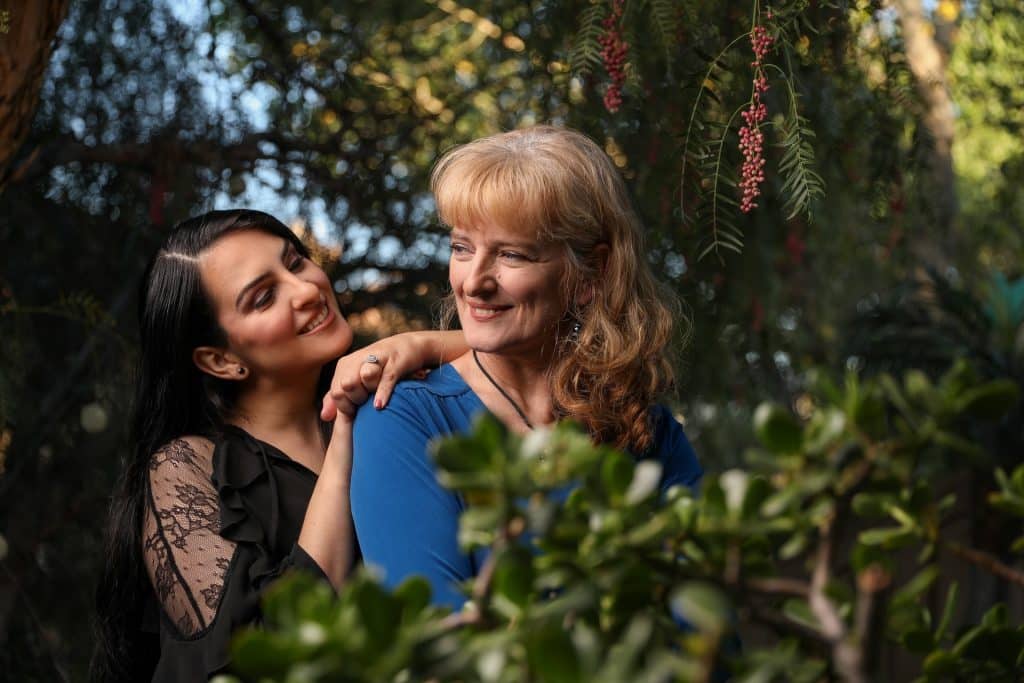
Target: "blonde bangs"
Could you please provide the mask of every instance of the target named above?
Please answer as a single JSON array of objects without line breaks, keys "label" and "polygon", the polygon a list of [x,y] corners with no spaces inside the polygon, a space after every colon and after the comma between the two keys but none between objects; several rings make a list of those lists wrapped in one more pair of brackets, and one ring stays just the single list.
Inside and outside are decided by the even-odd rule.
[{"label": "blonde bangs", "polygon": [[438,215],[442,223],[449,227],[469,229],[489,222],[508,229],[521,230],[533,238],[550,240],[553,221],[550,198],[545,190],[553,186],[538,171],[536,165],[526,164],[511,150],[486,147],[474,149],[475,142],[447,154],[434,170],[431,183]]}]

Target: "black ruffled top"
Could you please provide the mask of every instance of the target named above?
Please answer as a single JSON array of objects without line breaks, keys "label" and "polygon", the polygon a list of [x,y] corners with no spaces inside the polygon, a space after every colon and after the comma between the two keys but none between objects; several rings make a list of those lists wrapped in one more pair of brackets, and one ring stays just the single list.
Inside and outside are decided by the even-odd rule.
[{"label": "black ruffled top", "polygon": [[156,453],[150,465],[150,494],[144,529],[144,553],[153,588],[147,629],[159,637],[159,653],[152,679],[156,682],[204,681],[228,668],[230,636],[241,626],[260,622],[259,602],[262,592],[287,569],[300,568],[328,580],[316,562],[298,546],[297,541],[317,476],[273,446],[255,438],[240,428],[230,426],[214,441],[193,437],[175,440]]}]

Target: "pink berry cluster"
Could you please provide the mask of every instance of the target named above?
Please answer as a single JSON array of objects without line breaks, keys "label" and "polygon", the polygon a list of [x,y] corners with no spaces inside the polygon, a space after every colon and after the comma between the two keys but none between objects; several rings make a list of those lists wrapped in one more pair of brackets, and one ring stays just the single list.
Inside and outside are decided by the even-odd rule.
[{"label": "pink berry cluster", "polygon": [[742,114],[745,124],[739,131],[740,139],[739,148],[744,155],[739,186],[742,192],[740,207],[742,212],[747,213],[758,206],[756,199],[761,193],[760,187],[764,180],[764,169],[765,161],[763,155],[764,136],[759,125],[766,119],[767,109],[760,96],[768,90],[768,83],[762,68],[763,60],[771,49],[774,40],[765,27],[758,24],[751,33],[751,43],[755,58],[751,65],[754,69],[753,88],[750,106]]},{"label": "pink berry cluster", "polygon": [[624,0],[613,0],[611,14],[602,21],[604,32],[598,41],[602,47],[601,56],[606,70],[610,77],[611,81],[604,95],[604,103],[607,110],[613,113],[618,110],[622,102],[621,88],[625,80],[625,67],[628,48],[628,44],[623,40],[619,26],[623,14]]}]

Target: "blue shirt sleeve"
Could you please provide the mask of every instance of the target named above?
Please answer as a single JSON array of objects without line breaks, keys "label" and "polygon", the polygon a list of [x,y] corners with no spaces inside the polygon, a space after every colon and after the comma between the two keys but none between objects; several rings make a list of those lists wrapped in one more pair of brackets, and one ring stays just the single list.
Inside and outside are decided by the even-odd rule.
[{"label": "blue shirt sleeve", "polygon": [[663,469],[662,473],[661,490],[664,491],[674,485],[684,485],[696,493],[700,481],[703,475],[703,470],[681,424],[675,418],[666,406],[657,405],[652,408],[655,425],[655,434],[654,455],[662,465]]},{"label": "blue shirt sleeve", "polygon": [[430,440],[439,435],[437,427],[431,425],[428,411],[418,404],[415,392],[395,391],[386,409],[377,411],[369,400],[359,411],[354,427],[354,458],[351,486],[351,508],[359,544],[366,563],[383,570],[385,584],[392,588],[414,574],[424,576],[432,586],[432,603],[459,608],[465,600],[455,584],[475,575],[472,559],[458,547],[458,519],[463,507],[461,499],[438,483],[433,462],[427,450]]}]

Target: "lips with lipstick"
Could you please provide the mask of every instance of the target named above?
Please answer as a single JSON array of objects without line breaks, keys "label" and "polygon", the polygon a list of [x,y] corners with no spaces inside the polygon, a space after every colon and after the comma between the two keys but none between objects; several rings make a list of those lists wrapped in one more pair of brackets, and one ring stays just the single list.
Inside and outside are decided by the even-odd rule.
[{"label": "lips with lipstick", "polygon": [[333,318],[333,314],[329,306],[323,302],[320,312],[308,323],[299,331],[299,335],[305,335],[314,332],[329,323]]},{"label": "lips with lipstick", "polygon": [[471,316],[474,320],[481,321],[485,321],[493,319],[497,317],[502,313],[513,308],[510,306],[501,306],[489,304],[479,304],[467,303],[468,309]]}]

